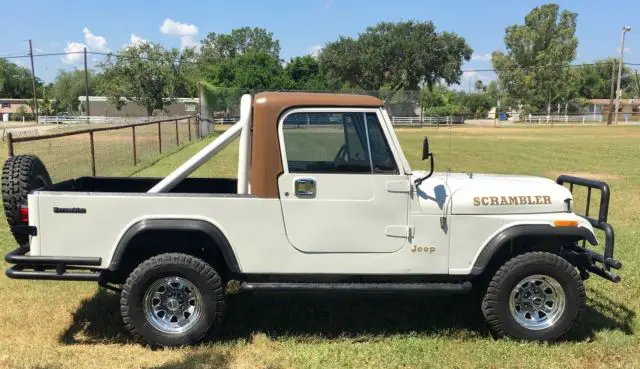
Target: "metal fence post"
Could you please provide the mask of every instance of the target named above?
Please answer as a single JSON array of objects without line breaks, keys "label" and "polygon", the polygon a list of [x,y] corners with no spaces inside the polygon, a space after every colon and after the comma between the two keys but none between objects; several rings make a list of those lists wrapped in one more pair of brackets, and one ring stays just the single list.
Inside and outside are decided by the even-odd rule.
[{"label": "metal fence post", "polygon": [[179,146],[179,141],[178,124],[178,119],[175,119],[175,126],[176,142],[176,146]]},{"label": "metal fence post", "polygon": [[92,172],[92,176],[96,176],[95,154],[94,142],[94,138],[93,131],[91,131],[89,132],[90,140],[90,144],[91,162]]},{"label": "metal fence post", "polygon": [[159,149],[159,153],[162,153],[162,146],[161,129],[161,122],[158,122],[158,135]]},{"label": "metal fence post", "polygon": [[136,140],[136,133],[135,126],[132,126],[132,147],[133,161],[133,165],[136,166],[137,164],[137,159]]},{"label": "metal fence post", "polygon": [[7,138],[8,156],[10,157],[14,156],[14,146],[13,137],[11,132],[8,132],[7,134]]},{"label": "metal fence post", "polygon": [[188,117],[188,127],[189,141],[191,141],[192,140],[191,135],[191,117]]}]

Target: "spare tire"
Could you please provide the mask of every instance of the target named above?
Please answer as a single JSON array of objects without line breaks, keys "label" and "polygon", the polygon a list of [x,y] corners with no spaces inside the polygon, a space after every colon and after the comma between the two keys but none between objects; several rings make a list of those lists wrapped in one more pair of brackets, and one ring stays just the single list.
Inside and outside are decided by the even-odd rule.
[{"label": "spare tire", "polygon": [[[27,195],[32,191],[45,186],[51,185],[52,182],[44,164],[37,156],[31,155],[19,155],[17,156],[9,157],[4,164],[2,175],[2,193],[5,216],[10,227],[21,224],[20,217],[20,207],[27,204]],[[14,237],[20,246],[29,242],[29,235],[13,233]]]}]

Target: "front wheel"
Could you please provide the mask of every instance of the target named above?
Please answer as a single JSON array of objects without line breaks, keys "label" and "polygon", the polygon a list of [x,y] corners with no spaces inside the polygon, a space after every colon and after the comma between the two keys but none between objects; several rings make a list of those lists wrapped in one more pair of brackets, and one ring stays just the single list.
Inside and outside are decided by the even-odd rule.
[{"label": "front wheel", "polygon": [[205,338],[221,321],[225,304],[225,295],[222,282],[217,272],[207,263],[190,255],[175,253],[169,253],[156,256],[144,261],[131,273],[122,289],[121,300],[121,313],[126,327],[137,340],[153,346],[178,346],[196,344]]},{"label": "front wheel", "polygon": [[558,339],[568,332],[582,314],[585,302],[585,289],[581,278],[573,265],[557,255],[545,252],[530,252],[515,257],[503,265],[492,278],[482,302],[482,312],[492,332],[498,337],[507,336],[520,339],[547,341]]}]

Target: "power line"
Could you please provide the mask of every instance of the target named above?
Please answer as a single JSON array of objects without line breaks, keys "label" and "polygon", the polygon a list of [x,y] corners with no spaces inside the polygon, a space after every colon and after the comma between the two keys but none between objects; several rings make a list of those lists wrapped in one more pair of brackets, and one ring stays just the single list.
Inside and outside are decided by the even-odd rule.
[{"label": "power line", "polygon": [[[179,57],[171,60],[140,55],[136,56],[130,55],[126,55],[115,53],[109,53],[93,51],[87,51],[87,54],[118,58],[137,59],[150,61],[179,63],[192,64],[197,64],[199,61],[184,59]],[[507,68],[503,71],[516,70],[533,70],[543,68],[572,68],[610,64],[612,61],[601,61],[597,62],[563,65],[535,65],[524,68]],[[47,53],[33,54],[33,58],[42,57],[76,55],[83,54],[83,51],[71,51],[69,52],[63,52]],[[0,56],[0,59],[21,59],[30,58],[29,51],[26,52],[7,54]],[[480,72],[488,72],[497,73],[498,71],[493,68],[480,68],[476,69],[463,69],[461,73]],[[624,62],[623,65],[630,66],[640,66],[640,63],[628,62]]]}]

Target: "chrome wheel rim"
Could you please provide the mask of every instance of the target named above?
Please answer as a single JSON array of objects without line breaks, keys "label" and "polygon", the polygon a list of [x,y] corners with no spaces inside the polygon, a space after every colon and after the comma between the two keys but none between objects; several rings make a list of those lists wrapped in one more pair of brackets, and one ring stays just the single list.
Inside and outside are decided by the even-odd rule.
[{"label": "chrome wheel rim", "polygon": [[539,330],[551,327],[557,322],[564,312],[566,304],[566,299],[564,291],[559,282],[555,279],[549,276],[543,275],[531,275],[521,280],[511,291],[509,302],[510,312],[517,323],[526,328],[532,330]]},{"label": "chrome wheel rim", "polygon": [[162,278],[153,283],[146,291],[143,301],[143,311],[148,322],[155,328],[163,332],[171,334],[177,334],[182,333],[190,329],[197,323],[201,316],[202,304],[202,299],[200,293],[193,283],[182,277],[173,276]]}]

